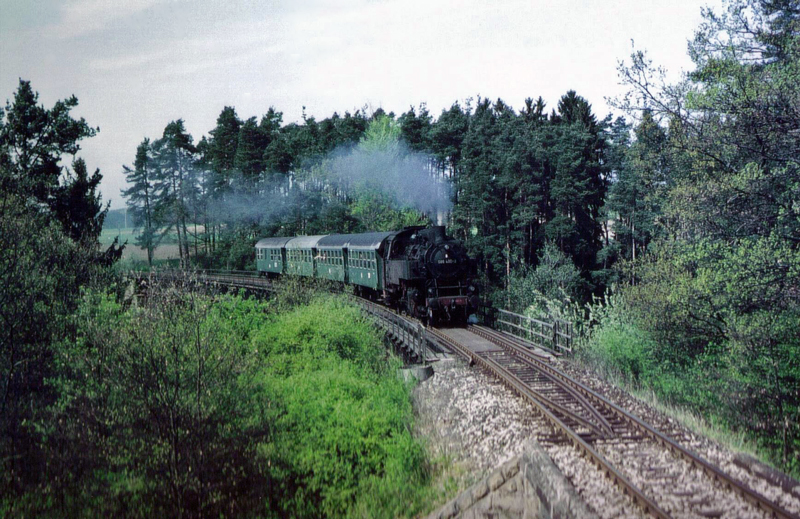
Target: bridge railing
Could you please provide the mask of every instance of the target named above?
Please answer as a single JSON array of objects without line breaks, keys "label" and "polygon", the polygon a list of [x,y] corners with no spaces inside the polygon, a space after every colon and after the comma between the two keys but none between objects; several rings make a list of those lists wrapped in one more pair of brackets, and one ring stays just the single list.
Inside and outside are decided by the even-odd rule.
[{"label": "bridge railing", "polygon": [[506,310],[486,305],[481,307],[481,316],[485,325],[510,334],[527,341],[539,347],[559,354],[572,353],[574,332],[572,323],[558,318],[551,318],[549,321],[533,318]]},{"label": "bridge railing", "polygon": [[181,283],[189,283],[216,284],[239,288],[267,291],[272,290],[272,285],[270,281],[255,271],[198,270],[187,271],[176,269],[166,269],[162,270],[155,270],[145,273],[134,273],[138,276],[151,277],[163,280],[172,280]]},{"label": "bridge railing", "polygon": [[389,335],[402,344],[412,353],[418,358],[425,362],[427,361],[429,351],[427,333],[425,327],[420,323],[406,318],[394,312],[379,304],[361,299],[356,300],[367,313],[375,318],[376,322],[384,328]]}]

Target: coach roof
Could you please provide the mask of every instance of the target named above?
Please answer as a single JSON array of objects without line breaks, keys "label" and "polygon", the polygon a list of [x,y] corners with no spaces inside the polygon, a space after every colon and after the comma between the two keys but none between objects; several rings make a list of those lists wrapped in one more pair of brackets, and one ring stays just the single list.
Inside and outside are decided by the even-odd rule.
[{"label": "coach roof", "polygon": [[385,240],[397,232],[369,232],[371,233],[349,234],[336,234],[327,236],[319,240],[318,246],[329,248],[344,248],[358,250],[375,250],[379,249]]},{"label": "coach roof", "polygon": [[272,237],[270,238],[266,238],[259,240],[256,244],[256,248],[283,248],[287,242],[294,237]]},{"label": "coach roof", "polygon": [[293,238],[288,241],[285,246],[288,249],[309,249],[316,248],[317,244],[324,235],[316,235],[312,236],[302,236]]}]

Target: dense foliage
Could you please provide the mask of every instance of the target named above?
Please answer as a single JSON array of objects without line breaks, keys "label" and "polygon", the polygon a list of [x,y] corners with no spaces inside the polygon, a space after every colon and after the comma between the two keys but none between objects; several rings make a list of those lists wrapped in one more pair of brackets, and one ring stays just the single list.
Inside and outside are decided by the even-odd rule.
[{"label": "dense foliage", "polygon": [[80,150],[79,141],[96,133],[84,120],[73,120],[69,111],[77,105],[75,97],[56,103],[50,110],[38,104],[38,96],[27,81],[20,81],[19,88],[0,116],[0,495],[11,496],[26,489],[49,484],[52,447],[48,442],[52,421],[48,409],[59,398],[49,381],[59,373],[55,360],[59,341],[74,334],[75,326],[71,317],[77,306],[76,295],[81,287],[100,283],[109,285],[114,279],[107,267],[119,257],[121,251],[115,244],[105,251],[100,248],[98,240],[105,214],[97,189],[101,177],[99,172],[89,175],[85,162],[79,158],[73,160],[71,168],[60,165],[62,159],[76,154]]},{"label": "dense foliage", "polygon": [[590,355],[679,404],[683,404],[732,429],[746,431],[777,465],[800,473],[800,232],[800,7],[794,1],[735,0],[722,15],[707,11],[689,51],[696,67],[679,85],[660,84],[657,72],[640,52],[620,72],[632,89],[620,106],[642,115],[634,133],[636,138],[621,158],[607,203],[616,214],[617,255],[630,261],[620,270],[626,281],[590,338]]},{"label": "dense foliage", "polygon": [[125,307],[113,293],[85,290],[75,317],[78,327],[75,341],[62,341],[55,356],[55,376],[47,385],[58,397],[44,412],[47,456],[43,471],[47,477],[40,485],[0,503],[4,512],[53,516],[200,516],[245,515],[306,517],[360,515],[396,516],[414,513],[408,502],[424,506],[427,477],[422,446],[411,436],[412,418],[408,387],[396,376],[397,361],[388,356],[377,332],[356,307],[334,297],[312,298],[302,306],[259,302],[237,296],[211,297],[183,291],[182,287],[151,288],[144,299]]}]

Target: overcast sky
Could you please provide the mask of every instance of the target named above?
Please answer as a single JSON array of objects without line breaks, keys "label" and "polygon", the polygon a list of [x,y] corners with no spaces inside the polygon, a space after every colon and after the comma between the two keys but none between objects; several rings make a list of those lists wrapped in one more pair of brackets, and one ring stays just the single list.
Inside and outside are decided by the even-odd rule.
[{"label": "overcast sky", "polygon": [[301,120],[302,109],[319,119],[365,106],[401,113],[424,101],[435,116],[456,101],[478,97],[501,98],[518,110],[526,97],[542,96],[550,108],[571,88],[591,102],[599,119],[610,111],[604,99],[621,94],[616,68],[618,61],[630,55],[632,40],[675,78],[692,67],[685,48],[700,20],[701,5],[719,9],[721,0],[558,0],[554,1],[354,0],[227,1],[223,0],[0,0],[0,96],[10,100],[20,78],[30,80],[45,107],[75,93],[80,103],[74,114],[101,128],[97,136],[84,142],[82,154],[90,168],[101,168],[103,197],[115,208],[125,205],[119,193],[124,184],[123,164],[132,164],[136,147],[144,137],[158,138],[168,122],[182,117],[196,141],[211,129],[224,105],[234,106],[240,118],[263,115],[271,105],[284,113],[284,123]]}]

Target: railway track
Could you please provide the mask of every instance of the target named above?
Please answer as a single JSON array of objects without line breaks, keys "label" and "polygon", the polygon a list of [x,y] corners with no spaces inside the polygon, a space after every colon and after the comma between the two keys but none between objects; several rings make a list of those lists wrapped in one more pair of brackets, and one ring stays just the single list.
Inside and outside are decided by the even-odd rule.
[{"label": "railway track", "polygon": [[798,517],[720,470],[677,442],[552,366],[540,356],[523,347],[513,338],[485,327],[469,326],[470,332],[497,345],[498,349],[482,348],[472,349],[441,329],[428,329],[429,333],[475,363],[491,372],[536,407],[557,432],[551,436],[538,438],[541,444],[571,444],[649,515],[656,517],[757,517],[794,518]]}]

